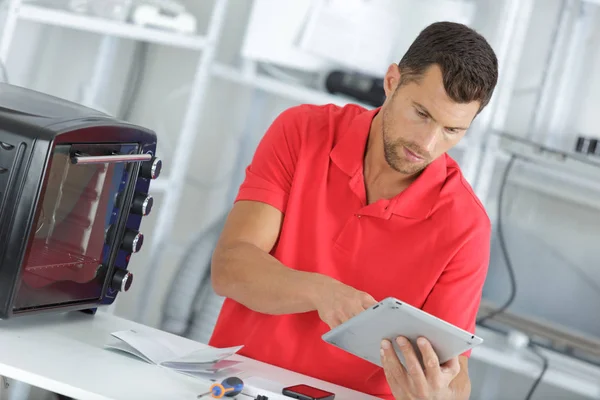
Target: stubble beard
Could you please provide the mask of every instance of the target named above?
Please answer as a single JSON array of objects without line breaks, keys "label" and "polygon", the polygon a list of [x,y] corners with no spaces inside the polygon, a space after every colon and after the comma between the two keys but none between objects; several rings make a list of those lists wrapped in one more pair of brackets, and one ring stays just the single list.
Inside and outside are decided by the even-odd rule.
[{"label": "stubble beard", "polygon": [[423,154],[415,145],[402,139],[397,139],[394,141],[389,140],[389,127],[385,113],[382,123],[382,131],[384,150],[384,155],[387,163],[391,168],[400,173],[407,175],[412,175],[417,174],[424,170],[426,166],[431,162],[427,157],[421,163],[413,163],[405,159],[403,148],[405,147],[411,151],[419,155]]}]

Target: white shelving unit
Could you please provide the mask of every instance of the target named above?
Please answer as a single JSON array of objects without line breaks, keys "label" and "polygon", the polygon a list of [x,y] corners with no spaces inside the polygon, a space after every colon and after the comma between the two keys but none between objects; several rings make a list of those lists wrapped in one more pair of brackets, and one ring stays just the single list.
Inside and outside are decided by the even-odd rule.
[{"label": "white shelving unit", "polygon": [[296,84],[289,83],[279,80],[268,75],[257,73],[251,62],[247,68],[237,68],[222,64],[215,64],[212,68],[212,73],[219,78],[238,83],[242,85],[249,86],[296,101],[305,103],[324,104],[330,103],[342,106],[351,102],[362,106],[369,109],[374,107],[356,101],[345,96],[333,95],[326,92]]},{"label": "white shelving unit", "polygon": [[[576,82],[580,74],[579,67],[585,63],[584,56],[590,52],[586,47],[590,40],[594,25],[594,13],[600,5],[600,0],[568,0],[561,12],[554,41],[551,47],[552,56],[546,68],[548,72],[540,88],[540,101],[533,112],[534,118],[530,140],[548,148],[559,148],[549,133],[563,132],[566,128],[565,122],[572,105],[564,102],[572,103],[573,96],[578,87]],[[528,159],[536,163],[539,169],[546,165],[554,169],[553,174],[567,182],[579,181],[581,189],[598,191],[598,185],[589,178],[590,173],[595,169],[593,160],[586,164],[570,158],[556,157],[560,151],[535,154],[535,145],[512,140],[495,135],[489,135],[482,147],[482,159],[479,165],[479,172],[474,188],[477,195],[485,204],[488,200],[493,172],[500,161],[512,155]],[[513,101],[512,92],[505,92],[500,95],[501,108],[490,122],[488,131],[503,132],[508,111],[509,104]],[[518,177],[515,182],[549,195],[554,195],[554,190],[524,177]],[[560,197],[582,204],[590,204],[597,208],[598,202],[584,199],[572,193],[562,193]],[[519,52],[523,51],[525,32],[521,23],[521,29],[515,29],[515,35],[521,38],[515,42]],[[522,19],[526,16],[523,11],[532,12],[532,0],[526,0],[520,6],[518,19]],[[579,177],[580,173],[588,176],[587,181]],[[509,81],[514,81],[515,77],[509,73]]]},{"label": "white shelving unit", "polygon": [[[24,0],[9,0],[8,3],[6,20],[2,29],[2,35],[0,39],[0,59],[5,63],[8,57],[16,25],[20,21],[28,21],[47,25],[67,28],[104,35],[187,49],[198,51],[206,49],[210,45],[214,45],[210,41],[209,35],[187,35],[139,26],[125,22],[114,21],[104,18],[71,12],[67,10],[38,5],[34,3],[28,3]],[[219,17],[215,14],[212,23],[219,22]]]},{"label": "white shelving unit", "polygon": [[[513,137],[503,135],[492,139],[498,141],[500,150],[496,156],[495,162],[503,161],[507,162],[512,155],[522,160],[527,161],[526,174],[512,174],[508,180],[511,184],[571,203],[600,210],[600,182],[596,179],[600,173],[600,160],[596,161],[592,158],[541,147],[537,144]],[[496,215],[495,207],[490,213]]]},{"label": "white shelving unit", "polygon": [[30,21],[53,26],[57,26],[106,35],[110,35],[123,38],[176,47],[199,51],[205,49],[209,43],[207,37],[196,35],[186,35],[162,31],[155,29],[138,26],[123,22],[113,21],[103,18],[73,13],[65,10],[53,9],[32,4],[21,4],[18,10],[18,19],[25,21]]},{"label": "white shelving unit", "polygon": [[[372,106],[358,102],[353,99],[340,95],[335,95],[309,87],[282,81],[266,74],[259,74],[256,70],[254,63],[249,62],[243,67],[236,67],[227,65],[220,63],[214,63],[211,68],[211,74],[215,77],[231,82],[237,83],[244,86],[260,89],[271,94],[302,103],[321,104],[334,104],[343,106],[349,103],[357,104],[365,108],[372,108]],[[157,192],[164,192],[169,186],[169,181],[168,177],[160,177],[151,185],[151,190]]]},{"label": "white shelving unit", "polygon": [[[142,282],[146,294],[153,291],[153,279],[160,264],[160,256],[163,252],[174,223],[171,210],[177,210],[182,194],[187,166],[192,156],[193,145],[200,121],[201,111],[206,100],[205,93],[208,87],[211,74],[211,69],[227,9],[228,0],[216,0],[205,35],[188,35],[163,31],[139,26],[125,22],[118,22],[105,19],[37,5],[21,0],[8,0],[7,13],[0,40],[0,61],[6,65],[17,24],[21,21],[29,21],[49,25],[96,33],[109,37],[127,38],[145,42],[183,48],[200,52],[191,86],[191,93],[189,97],[179,138],[174,150],[176,156],[170,169],[176,172],[162,180],[164,185],[158,185],[152,190],[162,189],[163,199],[154,232],[148,246],[152,262],[148,267],[146,282]],[[107,69],[97,67],[90,81],[95,82],[103,81],[101,76]],[[115,63],[116,60],[104,60],[99,58],[97,64]],[[142,323],[145,319],[145,310],[141,309],[138,318]],[[110,51],[101,50],[100,55],[110,55]],[[94,98],[93,94],[87,94],[86,99]],[[92,85],[97,91],[102,85]],[[85,104],[93,107],[95,104]]]}]

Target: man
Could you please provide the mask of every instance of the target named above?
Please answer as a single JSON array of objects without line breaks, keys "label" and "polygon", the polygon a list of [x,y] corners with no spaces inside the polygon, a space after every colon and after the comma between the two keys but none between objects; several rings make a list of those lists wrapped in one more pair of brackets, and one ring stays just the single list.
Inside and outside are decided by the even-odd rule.
[{"label": "man", "polygon": [[[398,65],[390,65],[384,80],[386,100],[381,108],[368,111],[352,104],[345,107],[304,105],[285,110],[269,128],[258,147],[214,253],[212,263],[212,283],[217,294],[227,297],[210,343],[219,347],[244,344],[243,355],[383,398],[410,399],[468,399],[470,392],[466,353],[442,365],[426,339],[416,347],[397,338],[408,365],[404,369],[388,342],[382,342],[383,369],[321,341],[322,334],[388,296],[394,296],[473,333],[489,259],[491,225],[487,214],[447,152],[461,140],[477,114],[488,104],[497,81],[497,58],[485,39],[467,26],[453,23],[434,23],[421,32]],[[417,361],[418,351],[423,355],[424,367]]]}]

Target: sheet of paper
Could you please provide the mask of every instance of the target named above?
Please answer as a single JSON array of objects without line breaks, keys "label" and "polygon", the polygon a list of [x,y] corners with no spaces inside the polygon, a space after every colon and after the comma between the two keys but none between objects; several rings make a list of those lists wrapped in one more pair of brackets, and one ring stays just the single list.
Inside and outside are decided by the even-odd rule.
[{"label": "sheet of paper", "polygon": [[179,371],[183,371],[192,373],[199,372],[210,373],[210,374],[222,371],[233,367],[241,363],[240,361],[227,360],[226,359],[215,362],[205,363],[186,363],[182,364],[174,363],[163,363],[162,365]]},{"label": "sheet of paper", "polygon": [[[193,371],[208,371],[213,372],[234,365],[220,362],[238,352],[244,346],[238,346],[227,348],[219,348],[205,347],[199,344],[198,348],[187,346],[177,346],[171,341],[157,335],[150,335],[131,330],[114,332],[111,335],[116,339],[115,343],[109,343],[105,346],[127,352],[141,358],[146,361],[169,368]],[[234,361],[230,363],[238,363]]]},{"label": "sheet of paper", "polygon": [[116,340],[106,344],[104,347],[114,349],[128,353],[141,359],[149,363],[154,363],[140,352],[126,343],[120,340]]},{"label": "sheet of paper", "polygon": [[163,362],[177,358],[178,354],[171,348],[160,341],[156,340],[156,338],[139,333],[133,330],[128,330],[111,333],[114,337],[121,340],[130,346],[147,359],[156,364],[160,364]]},{"label": "sheet of paper", "polygon": [[185,355],[176,359],[169,360],[161,363],[162,365],[175,368],[179,368],[179,366],[186,364],[198,364],[213,363],[231,356],[239,351],[244,346],[234,346],[236,347],[224,348],[209,348],[201,349]]}]

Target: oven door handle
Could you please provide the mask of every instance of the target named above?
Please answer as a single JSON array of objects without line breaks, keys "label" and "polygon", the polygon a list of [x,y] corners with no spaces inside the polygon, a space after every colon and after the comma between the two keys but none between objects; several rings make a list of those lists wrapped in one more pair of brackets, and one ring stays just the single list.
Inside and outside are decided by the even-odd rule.
[{"label": "oven door handle", "polygon": [[83,155],[76,153],[71,158],[72,164],[94,164],[117,163],[143,162],[152,160],[152,154],[120,154],[100,156],[95,156]]}]

